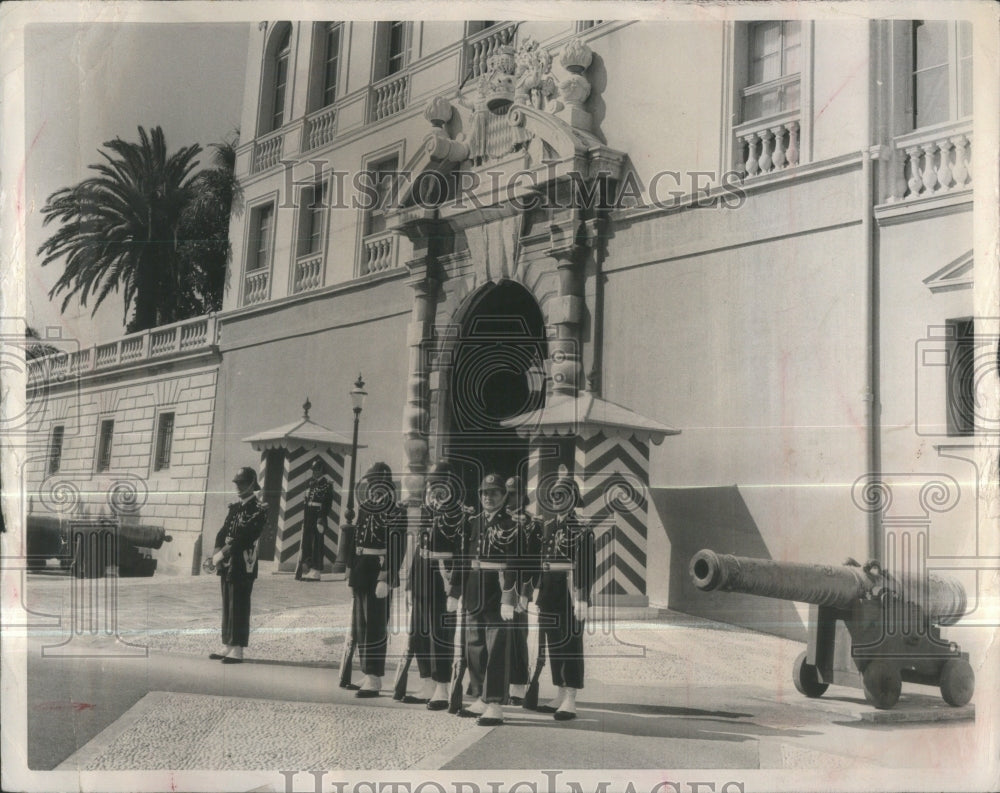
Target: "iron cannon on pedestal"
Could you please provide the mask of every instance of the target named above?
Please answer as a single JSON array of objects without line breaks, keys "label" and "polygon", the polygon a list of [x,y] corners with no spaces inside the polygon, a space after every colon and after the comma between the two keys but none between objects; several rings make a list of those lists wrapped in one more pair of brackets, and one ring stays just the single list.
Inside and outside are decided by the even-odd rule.
[{"label": "iron cannon on pedestal", "polygon": [[721,554],[706,549],[694,554],[688,570],[698,590],[736,592],[811,604],[807,650],[798,656],[792,673],[796,690],[808,697],[821,697],[830,684],[858,686],[859,679],[867,700],[878,709],[892,708],[899,699],[902,681],[937,686],[947,704],[958,707],[969,703],[974,690],[974,673],[966,654],[955,643],[941,640],[940,627],[955,624],[967,611],[967,596],[961,584],[953,579],[933,574],[891,574],[874,561],[861,566],[852,559],[840,566],[787,563]]},{"label": "iron cannon on pedestal", "polygon": [[115,567],[120,577],[145,577],[153,575],[158,562],[147,551],[158,549],[166,542],[171,542],[173,538],[160,526],[131,524],[110,518],[62,518],[58,516],[31,513],[26,516],[27,549],[30,569],[44,568],[46,558],[59,557],[61,569],[71,570],[77,578],[103,578],[109,565]]}]

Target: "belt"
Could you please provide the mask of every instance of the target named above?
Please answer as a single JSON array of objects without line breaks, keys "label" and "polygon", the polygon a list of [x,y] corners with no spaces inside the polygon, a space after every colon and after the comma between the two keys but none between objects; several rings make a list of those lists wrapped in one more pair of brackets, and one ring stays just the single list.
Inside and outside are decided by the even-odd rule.
[{"label": "belt", "polygon": [[481,569],[498,570],[505,570],[507,566],[505,562],[498,562],[479,560],[473,560],[473,566]]},{"label": "belt", "polygon": [[543,562],[543,570],[554,572],[567,572],[572,571],[574,566],[572,562]]},{"label": "belt", "polygon": [[321,502],[310,501],[308,502],[307,502],[306,506],[320,508],[318,507],[323,507]]},{"label": "belt", "polygon": [[358,555],[373,556],[386,557],[386,549],[366,548],[359,548],[357,552]]},{"label": "belt", "polygon": [[419,549],[420,555],[427,559],[452,559],[454,555],[452,552],[444,551],[437,551],[421,548]]}]

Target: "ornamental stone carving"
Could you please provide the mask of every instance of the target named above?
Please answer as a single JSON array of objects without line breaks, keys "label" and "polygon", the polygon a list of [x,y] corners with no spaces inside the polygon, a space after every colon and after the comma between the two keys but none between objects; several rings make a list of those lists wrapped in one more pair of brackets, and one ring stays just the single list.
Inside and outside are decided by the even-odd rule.
[{"label": "ornamental stone carving", "polygon": [[551,73],[552,57],[533,37],[528,37],[520,45],[515,57],[515,102],[532,106],[538,109],[553,111],[557,108],[550,107],[558,93],[554,77]]},{"label": "ornamental stone carving", "polygon": [[579,38],[573,38],[566,46],[560,56],[560,63],[566,70],[572,74],[580,74],[588,69],[592,61],[593,53],[589,46]]},{"label": "ornamental stone carving", "polygon": [[453,108],[451,104],[444,96],[438,95],[429,101],[426,106],[424,111],[424,115],[434,128],[441,128],[450,120],[453,114]]}]

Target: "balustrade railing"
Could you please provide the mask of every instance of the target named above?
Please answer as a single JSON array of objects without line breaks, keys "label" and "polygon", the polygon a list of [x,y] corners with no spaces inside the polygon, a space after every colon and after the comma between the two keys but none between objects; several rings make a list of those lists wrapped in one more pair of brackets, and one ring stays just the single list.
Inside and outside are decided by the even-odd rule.
[{"label": "balustrade railing", "polygon": [[394,235],[390,232],[382,232],[378,234],[370,235],[364,239],[360,275],[365,275],[391,269],[394,265],[394,258],[395,249],[393,243]]},{"label": "balustrade railing", "polygon": [[266,269],[248,272],[245,277],[243,305],[248,306],[261,302],[267,299],[269,295],[269,278],[270,272]]},{"label": "balustrade railing", "polygon": [[161,356],[182,352],[195,351],[217,343],[217,325],[214,317],[201,317],[123,337],[119,339],[69,353],[61,352],[28,362],[28,382],[29,386],[57,378],[75,377],[91,372],[111,369],[117,366],[138,363]]},{"label": "balustrade railing", "polygon": [[410,82],[408,73],[394,75],[371,86],[369,94],[369,110],[368,114],[369,122],[373,123],[401,112],[407,106]]},{"label": "balustrade railing", "polygon": [[322,284],[322,270],[323,258],[322,254],[312,254],[297,259],[295,266],[295,272],[293,284],[293,292],[297,293],[319,288]]},{"label": "balustrade railing", "polygon": [[333,140],[336,134],[337,111],[335,107],[331,106],[306,116],[303,132],[303,150],[311,150],[324,145]]},{"label": "balustrade railing", "polygon": [[283,132],[279,130],[255,141],[253,151],[251,166],[251,173],[258,173],[277,165],[281,159],[283,147]]},{"label": "balustrade railing", "polygon": [[887,202],[903,201],[958,192],[972,187],[972,124],[970,119],[917,130],[894,139]]},{"label": "balustrade railing", "polygon": [[467,81],[476,79],[487,72],[489,58],[504,46],[512,45],[515,36],[516,26],[513,22],[500,25],[495,25],[467,39],[464,52],[463,75]]},{"label": "balustrade railing", "polygon": [[745,123],[734,129],[735,147],[735,155],[734,166],[743,172],[744,178],[751,178],[776,172],[799,165],[800,150],[799,141],[800,129],[799,112],[791,113]]}]

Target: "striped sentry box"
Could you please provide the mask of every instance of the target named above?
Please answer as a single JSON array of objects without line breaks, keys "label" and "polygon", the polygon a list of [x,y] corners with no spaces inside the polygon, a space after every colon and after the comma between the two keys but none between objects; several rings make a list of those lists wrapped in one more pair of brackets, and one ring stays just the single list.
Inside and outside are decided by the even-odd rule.
[{"label": "striped sentry box", "polygon": [[594,530],[597,554],[597,568],[593,596],[600,598],[614,597],[617,602],[639,605],[646,603],[648,490],[649,443],[634,437],[609,436],[602,430],[577,435],[576,442],[575,473],[582,492],[583,505],[580,512]]},{"label": "striped sentry box", "polygon": [[338,543],[337,528],[340,522],[343,484],[344,480],[344,456],[330,450],[308,449],[299,447],[285,453],[277,528],[276,554],[280,571],[294,570],[300,553],[305,504],[312,461],[318,457],[324,462],[324,474],[333,484],[334,495],[324,543],[324,558],[332,567]]}]

